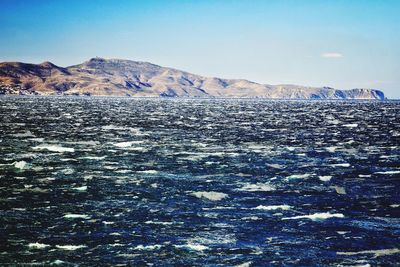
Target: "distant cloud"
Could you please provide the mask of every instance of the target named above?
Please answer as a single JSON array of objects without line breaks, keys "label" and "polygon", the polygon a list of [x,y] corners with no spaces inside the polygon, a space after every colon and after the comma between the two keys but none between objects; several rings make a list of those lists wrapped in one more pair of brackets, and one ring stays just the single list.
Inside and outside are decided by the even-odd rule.
[{"label": "distant cloud", "polygon": [[327,52],[329,53],[325,53],[321,54],[321,57],[326,58],[342,58],[344,57],[343,54],[334,52]]}]

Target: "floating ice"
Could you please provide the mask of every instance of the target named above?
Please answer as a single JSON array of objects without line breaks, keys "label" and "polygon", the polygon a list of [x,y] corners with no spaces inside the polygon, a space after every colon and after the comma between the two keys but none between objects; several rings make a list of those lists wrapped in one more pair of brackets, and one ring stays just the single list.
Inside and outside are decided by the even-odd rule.
[{"label": "floating ice", "polygon": [[224,198],[228,197],[228,195],[224,193],[216,192],[212,191],[208,192],[204,191],[200,191],[198,192],[194,192],[191,194],[198,198],[205,198],[214,201],[218,201],[223,199]]},{"label": "floating ice", "polygon": [[44,144],[41,145],[33,147],[34,150],[47,150],[53,152],[57,152],[61,153],[66,152],[73,152],[75,151],[74,148],[64,147],[56,145]]},{"label": "floating ice", "polygon": [[282,220],[301,219],[310,219],[314,221],[323,220],[330,218],[344,218],[344,215],[340,213],[336,213],[332,214],[328,212],[324,212],[326,213],[318,213],[307,215],[303,215],[291,217],[282,218]]}]

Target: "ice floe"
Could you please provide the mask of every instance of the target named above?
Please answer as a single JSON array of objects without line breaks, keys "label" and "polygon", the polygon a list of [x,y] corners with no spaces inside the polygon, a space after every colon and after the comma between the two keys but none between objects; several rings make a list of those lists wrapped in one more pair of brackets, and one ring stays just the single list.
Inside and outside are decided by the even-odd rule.
[{"label": "ice floe", "polygon": [[340,213],[336,213],[322,212],[323,213],[318,213],[307,215],[303,215],[291,217],[286,217],[281,219],[283,220],[302,219],[309,219],[314,221],[323,220],[331,218],[344,218],[344,215]]}]

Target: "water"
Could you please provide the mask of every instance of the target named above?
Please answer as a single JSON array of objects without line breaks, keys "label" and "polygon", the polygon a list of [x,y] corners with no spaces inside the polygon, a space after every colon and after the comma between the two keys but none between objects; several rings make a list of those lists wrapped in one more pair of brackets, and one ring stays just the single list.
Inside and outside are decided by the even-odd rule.
[{"label": "water", "polygon": [[40,98],[2,97],[0,104],[0,264],[32,263],[65,265],[198,266],[294,266],[355,266],[396,265],[400,260],[400,102],[331,102],[236,100],[170,100],[115,98]]}]

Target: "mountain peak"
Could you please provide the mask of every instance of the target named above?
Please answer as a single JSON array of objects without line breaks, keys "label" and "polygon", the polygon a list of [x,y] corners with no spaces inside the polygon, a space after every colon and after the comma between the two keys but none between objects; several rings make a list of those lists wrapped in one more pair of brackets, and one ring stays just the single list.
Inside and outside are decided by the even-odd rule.
[{"label": "mountain peak", "polygon": [[0,64],[0,94],[12,94],[73,95],[126,96],[177,97],[236,97],[280,99],[385,99],[383,92],[378,90],[364,89],[340,90],[329,87],[315,87],[292,85],[273,85],[261,84],[241,79],[225,79],[206,77],[171,68],[163,67],[146,62],[118,59],[107,59],[99,57],[94,57],[80,64],[64,68],[59,67],[48,61],[38,64],[15,63]]}]

